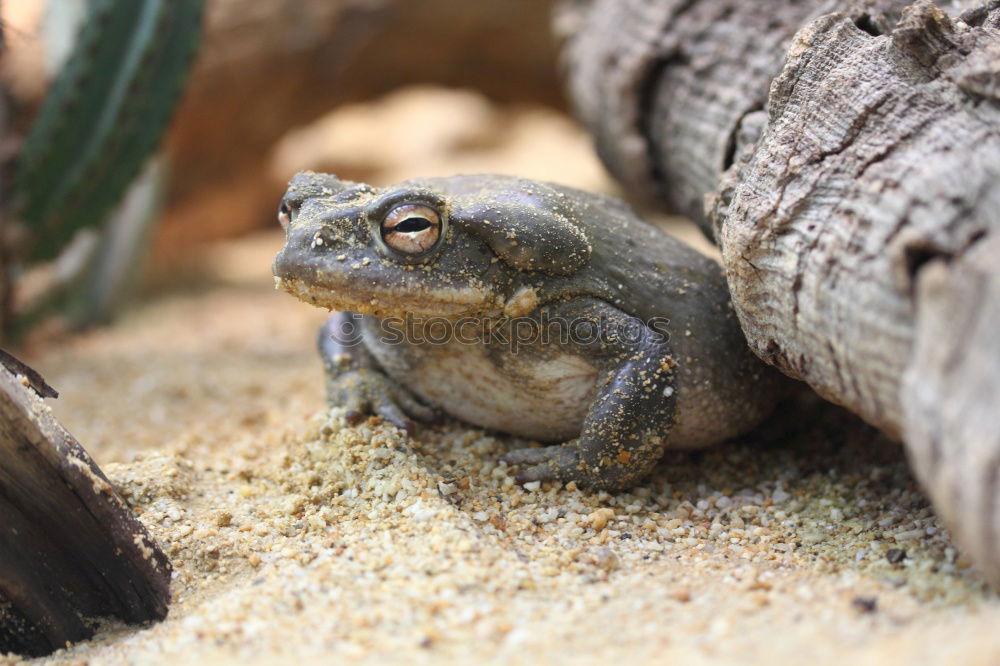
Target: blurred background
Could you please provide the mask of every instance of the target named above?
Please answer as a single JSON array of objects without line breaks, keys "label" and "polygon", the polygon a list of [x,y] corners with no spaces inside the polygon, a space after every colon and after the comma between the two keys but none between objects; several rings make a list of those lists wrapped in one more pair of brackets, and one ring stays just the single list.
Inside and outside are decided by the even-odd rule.
[{"label": "blurred background", "polygon": [[[137,161],[128,210],[118,210],[117,227],[98,246],[122,245],[118,256],[100,256],[104,282],[44,310],[64,314],[63,323],[75,328],[110,319],[138,289],[173,283],[196,250],[209,242],[237,238],[262,230],[275,230],[274,209],[288,179],[297,170],[312,169],[381,185],[412,177],[486,171],[517,174],[596,190],[615,191],[586,137],[568,115],[559,76],[552,0],[207,0],[203,3],[181,0],[203,14],[199,36],[194,25],[162,29],[175,44],[189,40],[194,66],[158,71],[145,96],[175,85],[181,95],[149,113],[168,115],[161,139],[151,141],[150,157]],[[7,0],[2,3],[4,38],[0,84],[5,95],[5,157],[17,190],[30,154],[47,98],[69,69],[88,57],[78,38],[100,10],[119,11],[114,0]],[[17,249],[7,278],[19,282],[14,291],[15,309],[32,316],[16,330],[36,329],[41,319],[26,304],[60,278],[30,270],[40,261],[25,261]],[[16,240],[36,232],[59,238],[60,252],[71,246],[79,229],[51,231],[58,224],[24,219],[17,191],[5,198],[5,218]],[[48,200],[54,168],[71,169],[78,155],[67,151],[32,186]],[[97,44],[137,41],[127,28],[97,36]],[[110,125],[126,128],[130,90]],[[85,190],[71,208],[75,220],[82,209],[92,210]],[[81,261],[82,249],[61,270],[62,281]],[[95,76],[78,75],[75,89],[93,87]],[[263,257],[252,268],[266,277],[269,262]],[[95,226],[107,226],[117,211],[107,210]],[[132,140],[109,131],[108,142]],[[64,110],[55,114],[64,123],[75,114]],[[42,253],[41,260],[57,259],[57,252]]]},{"label": "blurred background", "polygon": [[[0,301],[5,344],[37,366],[63,393],[53,408],[99,460],[122,460],[170,442],[217,442],[229,435],[252,438],[269,424],[288,422],[323,405],[320,372],[313,350],[314,331],[325,314],[274,291],[269,264],[284,240],[275,218],[278,201],[291,174],[309,168],[379,185],[414,177],[475,172],[509,173],[615,194],[617,190],[593,151],[590,139],[568,114],[560,77],[557,37],[563,16],[554,15],[554,0],[65,0],[3,0],[0,63],[0,160]],[[690,242],[713,251],[693,225],[658,218]]]}]

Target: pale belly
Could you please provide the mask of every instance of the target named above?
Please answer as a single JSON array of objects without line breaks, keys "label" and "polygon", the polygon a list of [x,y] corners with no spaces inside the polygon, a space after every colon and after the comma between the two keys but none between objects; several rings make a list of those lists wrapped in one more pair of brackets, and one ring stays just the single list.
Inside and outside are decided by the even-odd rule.
[{"label": "pale belly", "polygon": [[463,421],[485,428],[543,441],[564,441],[577,436],[597,390],[599,370],[586,359],[578,355],[565,353],[538,355],[530,353],[492,355],[481,345],[450,344],[435,346],[381,346],[376,343],[366,345],[386,371],[424,401]]}]

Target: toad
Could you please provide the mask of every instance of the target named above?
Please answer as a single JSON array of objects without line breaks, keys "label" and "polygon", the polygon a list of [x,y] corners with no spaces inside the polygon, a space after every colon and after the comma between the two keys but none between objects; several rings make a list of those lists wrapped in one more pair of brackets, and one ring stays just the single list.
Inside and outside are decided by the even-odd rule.
[{"label": "toad", "polygon": [[375,187],[309,171],[294,176],[279,207],[287,241],[272,265],[277,286],[309,303],[337,311],[322,328],[319,338],[330,404],[343,406],[351,424],[374,414],[412,433],[415,421],[433,421],[441,412],[476,426],[535,440],[548,445],[512,450],[501,458],[517,470],[517,483],[558,479],[594,489],[620,489],[635,483],[651,470],[666,449],[703,447],[753,429],[773,408],[783,385],[779,374],[750,353],[734,312],[719,264],[642,220],[622,201],[553,184],[500,175],[468,175],[413,180],[388,187]]}]

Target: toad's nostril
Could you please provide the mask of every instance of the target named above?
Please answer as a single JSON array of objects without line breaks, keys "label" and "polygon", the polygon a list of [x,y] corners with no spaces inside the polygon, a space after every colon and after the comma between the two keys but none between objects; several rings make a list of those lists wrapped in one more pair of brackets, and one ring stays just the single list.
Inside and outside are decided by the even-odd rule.
[{"label": "toad's nostril", "polygon": [[291,208],[284,201],[279,205],[278,217],[279,225],[287,232],[288,227],[291,222],[292,214]]}]

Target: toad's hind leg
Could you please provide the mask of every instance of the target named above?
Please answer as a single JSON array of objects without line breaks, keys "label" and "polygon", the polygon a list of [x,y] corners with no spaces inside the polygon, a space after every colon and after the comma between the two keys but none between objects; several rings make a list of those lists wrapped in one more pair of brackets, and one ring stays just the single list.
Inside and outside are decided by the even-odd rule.
[{"label": "toad's hind leg", "polygon": [[560,445],[511,451],[500,459],[521,468],[515,478],[520,483],[553,479],[576,482],[583,487],[612,490],[627,487],[652,470],[665,449],[676,406],[673,362],[666,338],[636,320],[600,301],[589,301],[572,314],[574,318],[583,317],[603,328],[593,341],[580,341],[581,352],[600,359],[608,366],[606,380],[590,406],[578,438]]}]

